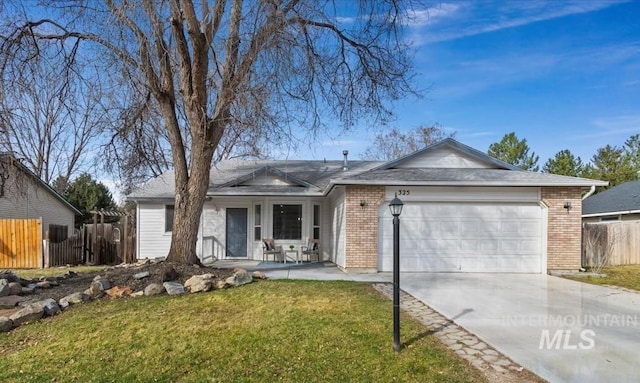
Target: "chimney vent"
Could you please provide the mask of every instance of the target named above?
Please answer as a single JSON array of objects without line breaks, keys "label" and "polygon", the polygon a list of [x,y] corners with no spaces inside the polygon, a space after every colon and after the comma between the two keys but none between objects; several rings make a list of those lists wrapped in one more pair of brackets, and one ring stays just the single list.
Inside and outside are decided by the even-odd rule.
[{"label": "chimney vent", "polygon": [[348,169],[348,150],[343,150],[344,159],[343,166],[343,171],[347,171]]}]

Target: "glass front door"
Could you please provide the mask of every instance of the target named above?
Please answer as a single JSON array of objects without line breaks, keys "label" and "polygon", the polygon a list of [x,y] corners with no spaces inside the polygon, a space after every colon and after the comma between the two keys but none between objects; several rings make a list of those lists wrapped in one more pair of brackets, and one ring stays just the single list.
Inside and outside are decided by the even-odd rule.
[{"label": "glass front door", "polygon": [[248,208],[226,208],[226,257],[247,257],[247,222]]}]

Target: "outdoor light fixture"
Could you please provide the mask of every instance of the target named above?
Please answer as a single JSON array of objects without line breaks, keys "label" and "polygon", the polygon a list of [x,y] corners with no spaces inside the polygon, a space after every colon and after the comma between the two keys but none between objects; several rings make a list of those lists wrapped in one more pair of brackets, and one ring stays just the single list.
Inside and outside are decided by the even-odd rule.
[{"label": "outdoor light fixture", "polygon": [[572,208],[571,202],[567,201],[567,203],[566,201],[563,207],[569,212]]},{"label": "outdoor light fixture", "polygon": [[399,217],[402,211],[404,203],[398,198],[396,194],[393,200],[390,201],[389,206],[391,213],[393,216],[393,322],[394,344],[394,349],[396,352],[400,351],[400,304],[399,289],[400,285],[399,278],[400,269],[399,256],[399,226],[400,222]]},{"label": "outdoor light fixture", "polygon": [[360,206],[363,210],[366,206],[366,202],[365,200],[361,200],[360,202]]}]

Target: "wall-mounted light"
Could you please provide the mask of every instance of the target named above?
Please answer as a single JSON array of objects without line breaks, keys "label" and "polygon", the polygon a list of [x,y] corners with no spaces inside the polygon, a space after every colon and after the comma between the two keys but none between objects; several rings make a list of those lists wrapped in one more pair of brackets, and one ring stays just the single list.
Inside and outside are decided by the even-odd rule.
[{"label": "wall-mounted light", "polygon": [[567,201],[568,202],[565,202],[563,207],[567,210],[568,213],[572,208],[572,206],[571,202]]},{"label": "wall-mounted light", "polygon": [[365,200],[361,200],[360,202],[360,206],[363,210],[365,208],[367,204]]}]

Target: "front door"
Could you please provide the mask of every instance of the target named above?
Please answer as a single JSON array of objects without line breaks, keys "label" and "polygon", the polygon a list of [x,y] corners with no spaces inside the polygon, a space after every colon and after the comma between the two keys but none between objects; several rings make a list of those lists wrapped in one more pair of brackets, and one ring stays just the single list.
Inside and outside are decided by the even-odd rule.
[{"label": "front door", "polygon": [[247,208],[226,208],[226,257],[247,257]]}]

